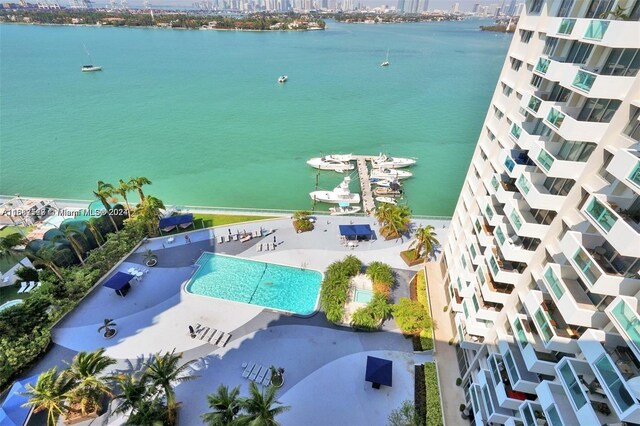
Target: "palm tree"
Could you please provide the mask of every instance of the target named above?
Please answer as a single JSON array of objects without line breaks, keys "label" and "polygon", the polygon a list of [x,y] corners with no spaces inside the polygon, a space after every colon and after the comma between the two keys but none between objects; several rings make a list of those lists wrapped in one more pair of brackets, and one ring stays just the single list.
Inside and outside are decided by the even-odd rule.
[{"label": "palm tree", "polygon": [[114,192],[121,196],[125,202],[127,209],[127,213],[128,217],[131,217],[130,211],[131,211],[130,205],[128,201],[127,194],[134,189],[130,182],[128,183],[121,179],[120,178],[118,186],[114,188]]},{"label": "palm tree", "polygon": [[107,199],[113,195],[114,189],[112,185],[99,180],[97,183],[97,190],[92,192],[99,200],[103,205],[106,210],[106,214],[109,218],[113,226],[115,231],[119,231],[116,223],[109,213],[111,209],[111,207],[108,202]]},{"label": "palm tree", "polygon": [[16,249],[17,246],[21,246],[26,244],[26,240],[21,234],[17,233],[12,233],[0,239],[0,258],[11,260],[17,258],[19,263],[24,267],[28,267],[20,260],[25,254]]},{"label": "palm tree", "polygon": [[135,217],[137,218],[147,225],[148,233],[150,237],[157,233],[159,224],[160,210],[165,208],[163,202],[157,198],[152,196],[147,196],[135,212]]},{"label": "palm tree", "polygon": [[103,377],[97,375],[111,365],[117,362],[113,359],[103,354],[106,349],[102,348],[92,352],[79,352],[74,358],[66,372],[73,380],[75,385],[69,394],[72,403],[80,407],[80,411],[83,416],[97,408],[100,400],[104,395],[113,396],[111,389]]},{"label": "palm tree", "polygon": [[56,417],[69,411],[69,407],[65,404],[69,393],[73,388],[73,378],[66,374],[58,374],[57,367],[55,367],[40,374],[35,385],[27,384],[25,394],[30,399],[23,405],[33,407],[36,413],[44,410],[48,410],[48,424],[52,426],[56,424]]},{"label": "palm tree", "polygon": [[436,237],[437,235],[435,229],[433,225],[426,225],[428,226],[417,228],[415,235],[416,240],[412,243],[410,247],[415,246],[416,252],[416,258],[420,258],[421,254],[425,253],[428,258],[433,256],[435,252],[436,247],[440,244]]},{"label": "palm tree", "polygon": [[85,223],[94,237],[99,247],[101,247],[104,242],[104,239],[100,231],[99,222],[99,218],[93,217],[88,220],[83,221],[84,225]]},{"label": "palm tree", "polygon": [[131,426],[138,426],[142,425],[149,426],[163,426],[167,424],[171,424],[167,416],[167,410],[162,401],[158,398],[153,398],[149,399],[144,399],[137,403],[124,425]]},{"label": "palm tree", "polygon": [[376,211],[376,217],[379,221],[381,226],[380,230],[382,234],[391,237],[398,237],[409,228],[411,211],[407,205],[390,205],[384,204]]},{"label": "palm tree", "polygon": [[147,178],[145,177],[139,177],[137,178],[130,178],[129,183],[133,189],[137,190],[140,199],[140,203],[144,202],[145,198],[145,196],[141,188],[145,185],[149,185],[153,183]]},{"label": "palm tree", "polygon": [[215,394],[211,394],[207,396],[209,407],[215,411],[213,411],[202,415],[202,418],[205,424],[209,426],[224,426],[232,424],[241,407],[241,401],[238,397],[241,388],[238,386],[229,391],[228,387],[222,384],[217,389]]},{"label": "palm tree", "polygon": [[[99,327],[97,331],[99,333],[104,330],[104,333],[105,337],[110,337],[114,335],[116,330],[115,328],[116,324],[113,319],[107,319],[109,318],[103,320],[103,325]],[[114,332],[113,334],[111,333]]]},{"label": "palm tree", "polygon": [[60,240],[65,240],[69,242],[73,250],[80,261],[83,266],[84,264],[84,260],[82,255],[84,251],[84,248],[80,242],[81,241],[88,243],[87,239],[84,233],[76,226],[69,225],[58,229],[63,233],[61,234],[55,235],[52,241],[56,242]]},{"label": "palm tree", "polygon": [[62,274],[55,262],[55,259],[58,253],[54,245],[50,245],[48,246],[44,246],[38,250],[36,254],[31,253],[27,253],[27,255],[34,264],[36,265],[40,264],[48,268],[61,280],[63,280]]},{"label": "palm tree", "polygon": [[265,392],[261,392],[258,388],[255,382],[250,382],[249,387],[250,397],[242,400],[241,405],[247,414],[240,416],[238,420],[239,424],[246,424],[254,426],[277,426],[278,424],[275,420],[276,416],[292,408],[288,406],[282,406],[280,402],[276,398],[277,389],[270,385]]},{"label": "palm tree", "polygon": [[114,380],[121,392],[114,399],[120,402],[113,412],[115,414],[124,414],[130,412],[134,413],[141,404],[150,397],[147,388],[148,384],[144,377],[136,372],[129,374],[120,374],[113,377]]},{"label": "palm tree", "polygon": [[167,416],[170,422],[173,423],[174,417],[179,404],[176,398],[175,392],[172,385],[173,382],[185,382],[197,377],[186,372],[189,367],[187,363],[180,365],[179,364],[183,354],[176,354],[175,349],[170,353],[168,352],[163,355],[159,353],[155,355],[152,361],[148,363],[145,372],[145,379],[149,379],[150,383],[155,387],[163,391],[167,402]]}]

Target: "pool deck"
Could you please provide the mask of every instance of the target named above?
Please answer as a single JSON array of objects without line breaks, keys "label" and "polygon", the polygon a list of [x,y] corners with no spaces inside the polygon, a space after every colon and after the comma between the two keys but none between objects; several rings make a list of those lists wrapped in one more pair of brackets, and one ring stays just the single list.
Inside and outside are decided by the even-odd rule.
[{"label": "pool deck", "polygon": [[[171,243],[166,236],[146,241],[118,267],[117,271],[125,271],[132,266],[142,267],[142,253],[151,248],[158,256],[158,264],[139,282],[135,282],[125,298],[118,296],[111,290],[99,287],[53,329],[54,348],[29,374],[38,373],[54,365],[63,365],[61,357],[68,361],[78,351],[106,347],[106,354],[117,359],[116,370],[126,370],[155,352],[176,350],[183,353],[184,361],[189,362],[198,379],[177,385],[176,391],[181,402],[180,423],[187,425],[201,424],[200,415],[207,411],[206,398],[221,382],[230,386],[241,385],[241,393],[246,395],[248,384],[241,376],[243,362],[256,362],[266,366],[272,365],[285,368],[285,384],[279,394],[280,400],[294,408],[278,418],[283,425],[332,424],[370,425],[385,424],[388,414],[406,399],[413,399],[413,364],[431,360],[431,353],[413,354],[411,342],[400,334],[392,320],[379,333],[360,333],[328,323],[321,312],[309,318],[303,318],[250,305],[186,293],[183,288],[196,269],[193,264],[204,251],[220,253],[324,271],[329,264],[351,253],[367,264],[373,261],[384,261],[397,271],[400,283],[393,295],[394,299],[408,295],[407,282],[418,267],[408,268],[399,256],[399,251],[408,247],[410,239],[364,241],[353,249],[341,245],[338,233],[338,224],[369,223],[377,233],[378,227],[371,218],[317,216],[316,230],[297,235],[289,218],[255,222],[190,232],[190,243],[180,234]],[[364,359],[371,354],[394,360],[394,387],[375,390],[364,379]],[[188,336],[188,326],[197,323],[231,333],[233,338],[225,348],[219,348]],[[273,234],[244,243],[234,242],[216,243],[217,235],[254,230],[276,230]],[[106,340],[96,331],[104,318],[114,318],[119,333],[112,339]],[[415,220],[416,225],[433,224],[443,243],[448,221]],[[257,252],[255,243],[272,242],[275,236],[277,247],[275,251]],[[102,424],[120,424],[122,419],[110,418]]]}]

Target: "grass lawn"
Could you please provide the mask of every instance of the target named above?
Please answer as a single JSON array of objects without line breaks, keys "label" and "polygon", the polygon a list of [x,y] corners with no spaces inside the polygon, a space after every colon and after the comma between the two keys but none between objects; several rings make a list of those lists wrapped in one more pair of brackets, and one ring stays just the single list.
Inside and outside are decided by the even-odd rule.
[{"label": "grass lawn", "polygon": [[18,233],[20,232],[19,228],[23,230],[24,235],[28,235],[31,230],[33,230],[34,226],[25,227],[21,226],[22,227],[12,226],[6,226],[4,229],[0,230],[0,238],[14,233]]},{"label": "grass lawn", "polygon": [[0,287],[0,305],[1,305],[10,300],[17,299],[25,299],[28,295],[28,293],[17,294],[17,292],[20,287],[19,285],[11,285],[13,286]]},{"label": "grass lawn", "polygon": [[[201,229],[216,226],[221,226],[244,222],[265,220],[268,219],[272,219],[275,217],[269,216],[241,215],[229,214],[208,214],[194,213],[194,221],[195,229]],[[194,230],[193,226],[185,229],[177,228],[170,232],[163,232],[162,235],[173,235]]]}]

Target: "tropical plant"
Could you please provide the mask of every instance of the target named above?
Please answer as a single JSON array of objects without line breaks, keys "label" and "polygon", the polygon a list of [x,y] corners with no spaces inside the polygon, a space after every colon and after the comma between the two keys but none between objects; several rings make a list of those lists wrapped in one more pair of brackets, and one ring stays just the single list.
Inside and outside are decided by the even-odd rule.
[{"label": "tropical plant", "polygon": [[74,252],[82,265],[84,265],[84,260],[83,256],[84,248],[81,243],[82,242],[87,243],[88,241],[85,235],[77,226],[72,225],[68,225],[63,227],[59,228],[60,234],[55,235],[52,240],[52,242],[56,242],[60,240],[64,240],[69,242]]},{"label": "tropical plant", "polygon": [[157,260],[158,256],[151,250],[149,249],[143,254],[143,258],[147,266],[154,266],[157,264]]},{"label": "tropical plant", "polygon": [[111,207],[107,200],[107,199],[113,195],[114,189],[112,185],[99,180],[97,183],[97,190],[93,191],[94,194],[99,200],[103,205],[106,210],[106,215],[111,222],[113,226],[115,231],[119,231],[117,225],[114,219],[110,216]]},{"label": "tropical plant", "polygon": [[260,426],[276,426],[280,424],[276,422],[275,417],[284,412],[289,410],[290,406],[284,406],[276,399],[277,389],[272,386],[267,387],[266,391],[261,392],[255,382],[249,382],[249,397],[243,400],[241,404],[246,413],[238,417],[239,423],[244,424]]},{"label": "tropical plant", "polygon": [[104,329],[104,336],[107,337],[112,337],[115,333],[115,328],[116,324],[113,319],[104,319],[103,323],[104,324],[97,329],[98,333],[102,332]]},{"label": "tropical plant", "polygon": [[143,186],[152,184],[152,183],[148,178],[144,177],[139,177],[137,178],[131,178],[128,182],[132,190],[136,190],[138,193],[140,199],[140,203],[144,202],[145,200],[145,196],[142,189]]},{"label": "tropical plant", "polygon": [[410,223],[411,211],[407,205],[395,205],[383,203],[376,211],[376,218],[380,225],[380,233],[387,238],[397,238],[408,229]]},{"label": "tropical plant", "polygon": [[74,383],[73,378],[67,374],[59,373],[56,366],[39,375],[35,385],[27,384],[25,395],[30,399],[24,404],[34,408],[34,412],[39,412],[47,409],[47,421],[50,426],[55,426],[57,416],[61,415],[68,412],[69,408],[66,404],[69,392],[73,389]]},{"label": "tropical plant", "polygon": [[626,12],[627,7],[619,4],[611,11],[605,12],[600,15],[600,19],[607,19],[611,16],[614,20],[628,20],[629,16]]},{"label": "tropical plant", "polygon": [[388,418],[387,426],[420,426],[422,422],[418,421],[418,415],[417,411],[413,402],[406,399],[399,408],[393,410],[390,414]]},{"label": "tropical plant", "polygon": [[215,393],[207,396],[209,407],[212,411],[201,416],[205,424],[209,426],[226,426],[232,424],[241,408],[241,400],[239,397],[240,387],[238,386],[230,390],[226,385],[220,384]]},{"label": "tropical plant", "polygon": [[380,283],[385,284],[390,287],[392,287],[395,281],[395,278],[392,270],[390,266],[378,261],[373,261],[367,268],[366,273],[371,279],[373,283]]},{"label": "tropical plant", "polygon": [[15,275],[22,281],[38,281],[38,279],[39,275],[37,270],[33,268],[24,266],[19,268],[15,271]]},{"label": "tropical plant", "polygon": [[159,222],[160,212],[161,209],[165,209],[163,202],[157,198],[152,196],[147,196],[140,204],[133,216],[147,227],[147,231],[149,236],[157,235]]},{"label": "tropical plant", "polygon": [[270,367],[271,375],[271,383],[274,387],[278,388],[282,386],[284,383],[284,371],[285,371],[283,367],[276,368],[273,366]]},{"label": "tropical plant", "polygon": [[104,238],[100,230],[100,218],[93,217],[88,220],[81,222],[84,223],[94,237],[99,247],[101,247],[104,242]]},{"label": "tropical plant", "polygon": [[54,245],[48,245],[41,248],[34,254],[27,251],[27,255],[35,265],[42,265],[48,268],[61,280],[63,280],[62,274],[58,266],[56,265],[55,260],[58,253]]},{"label": "tropical plant", "polygon": [[148,390],[148,383],[140,373],[134,371],[132,374],[118,374],[112,378],[119,389],[119,394],[114,397],[118,404],[113,411],[114,414],[123,414],[135,411],[146,400],[150,397]]},{"label": "tropical plant", "polygon": [[126,204],[128,217],[131,217],[131,210],[129,202],[127,197],[129,192],[135,188],[131,184],[131,182],[126,182],[120,178],[118,186],[113,189],[113,192],[121,196]]},{"label": "tropical plant", "polygon": [[101,398],[106,395],[113,396],[111,389],[103,377],[98,375],[108,367],[116,363],[114,359],[104,355],[105,349],[102,348],[92,352],[79,352],[74,358],[70,364],[68,369],[61,374],[67,374],[72,378],[74,385],[73,389],[69,393],[70,400],[72,408],[79,407],[82,416],[93,411],[97,411]]},{"label": "tropical plant", "polygon": [[360,260],[354,256],[347,256],[344,260],[335,262],[329,265],[325,272],[325,276],[321,286],[320,303],[325,313],[328,320],[332,322],[337,322],[341,321],[344,315],[344,306],[346,302],[350,278],[356,275],[360,272],[362,264]]},{"label": "tropical plant", "polygon": [[393,306],[393,314],[400,329],[406,334],[418,334],[422,330],[431,326],[432,323],[428,313],[424,307],[420,302],[411,300],[407,298],[400,298],[399,303]]},{"label": "tropical plant", "polygon": [[22,263],[21,258],[24,257],[24,253],[16,249],[16,247],[25,245],[27,241],[21,234],[17,233],[13,233],[1,238],[0,239],[0,259],[5,259],[10,260],[17,259],[20,264],[24,267],[28,266]]},{"label": "tropical plant", "polygon": [[371,301],[364,307],[359,308],[351,315],[351,325],[354,327],[366,330],[375,330],[380,326],[381,322],[389,316],[392,310],[391,306],[388,302],[386,296],[382,293],[375,293],[373,296]]},{"label": "tropical plant", "polygon": [[194,375],[189,375],[187,371],[189,367],[187,363],[180,365],[179,364],[183,354],[175,354],[175,348],[172,352],[163,354],[157,353],[147,365],[144,373],[147,380],[155,387],[159,389],[164,393],[167,403],[167,417],[170,423],[174,422],[176,412],[179,405],[173,388],[172,383],[189,381],[197,377]]},{"label": "tropical plant", "polygon": [[294,227],[298,233],[310,231],[314,228],[313,224],[310,219],[311,212],[303,210],[295,212],[293,216],[293,223]]},{"label": "tropical plant", "polygon": [[425,254],[427,258],[433,257],[437,246],[440,244],[436,236],[437,236],[435,229],[433,225],[427,225],[417,229],[415,235],[416,240],[411,243],[410,247],[415,247],[416,253],[416,258],[420,258],[421,254]]}]

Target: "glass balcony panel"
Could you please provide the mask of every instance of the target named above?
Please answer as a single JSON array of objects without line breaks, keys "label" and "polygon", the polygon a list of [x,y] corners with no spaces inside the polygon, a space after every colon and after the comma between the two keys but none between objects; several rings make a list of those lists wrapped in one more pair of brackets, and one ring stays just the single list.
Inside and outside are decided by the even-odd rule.
[{"label": "glass balcony panel", "polygon": [[526,336],[525,332],[520,319],[516,318],[513,324],[516,335],[522,349],[526,348],[529,343]]},{"label": "glass balcony panel", "polygon": [[540,163],[546,171],[549,171],[553,164],[555,160],[554,157],[549,154],[545,149],[541,149],[539,153],[537,158]]},{"label": "glass balcony panel", "polygon": [[513,360],[511,352],[507,352],[504,357],[504,361],[507,367],[510,377],[512,384],[512,385],[519,381],[520,380],[518,371],[517,370],[514,360]]},{"label": "glass balcony panel", "polygon": [[535,321],[539,327],[543,341],[547,344],[553,336],[553,332],[544,311],[540,307],[534,314]]},{"label": "glass balcony panel", "polygon": [[477,253],[474,246],[472,245],[470,245],[469,248],[469,250],[471,254],[472,258],[475,258],[477,254]]},{"label": "glass balcony panel", "polygon": [[546,416],[551,426],[564,426],[562,421],[557,411],[556,405],[552,405],[551,407],[547,409],[547,416]]},{"label": "glass balcony panel", "polygon": [[494,175],[491,180],[491,184],[496,191],[497,191],[499,187],[499,183],[497,178]]},{"label": "glass balcony panel", "polygon": [[544,279],[547,283],[558,300],[563,296],[565,292],[564,288],[555,274],[551,267],[547,267],[543,275]]},{"label": "glass balcony panel", "polygon": [[634,403],[633,397],[628,392],[621,378],[618,374],[606,355],[595,363],[596,370],[597,369],[604,380],[604,384],[610,391],[614,401],[622,412],[623,412],[630,408]]},{"label": "glass balcony panel", "polygon": [[529,193],[530,189],[530,185],[528,180],[527,179],[524,175],[520,175],[520,176],[517,181],[517,182],[524,193],[525,195]]},{"label": "glass balcony panel", "polygon": [[638,186],[640,186],[640,162],[638,162],[638,163],[634,169],[629,176],[629,180],[636,184]]},{"label": "glass balcony panel", "polygon": [[580,384],[574,374],[568,362],[560,368],[561,377],[564,383],[569,391],[569,395],[573,401],[575,405],[577,410],[581,409],[587,402],[585,397],[581,389]]},{"label": "glass balcony panel", "polygon": [[494,213],[489,205],[487,205],[485,211],[490,221],[493,218],[494,214]]},{"label": "glass balcony panel", "polygon": [[511,172],[512,172],[515,166],[515,162],[513,160],[510,156],[507,156],[505,159],[504,164],[508,171]]},{"label": "glass balcony panel", "polygon": [[531,96],[527,107],[534,112],[538,112],[540,106],[542,101],[538,98],[534,96]]},{"label": "glass balcony panel", "polygon": [[496,236],[500,245],[503,245],[506,239],[502,230],[500,227],[497,227],[494,233]]},{"label": "glass balcony panel", "polygon": [[638,352],[640,352],[640,319],[637,313],[630,308],[623,300],[621,300],[611,311],[617,321],[624,330],[634,346],[636,347]]},{"label": "glass balcony panel", "polygon": [[516,210],[512,210],[512,211],[510,214],[510,218],[514,227],[519,231],[522,226],[522,222],[519,216],[515,211]]},{"label": "glass balcony panel", "polygon": [[575,19],[562,19],[557,32],[559,34],[570,35],[575,25],[576,21]]},{"label": "glass balcony panel", "polygon": [[565,114],[559,111],[554,108],[551,108],[547,116],[547,121],[557,128],[560,128],[564,120],[565,116]]},{"label": "glass balcony panel", "polygon": [[589,24],[585,33],[584,37],[588,39],[597,40],[602,40],[607,30],[610,21],[598,20],[592,20]]},{"label": "glass balcony panel", "polygon": [[603,203],[594,196],[585,211],[607,232],[609,232],[618,219],[612,211]]},{"label": "glass balcony panel", "polygon": [[550,62],[550,60],[545,58],[540,57],[535,69],[538,73],[544,74],[547,72]]},{"label": "glass balcony panel", "polygon": [[513,122],[511,129],[511,135],[517,140],[520,138],[522,130],[519,126],[514,123]]},{"label": "glass balcony panel", "polygon": [[497,275],[499,271],[499,268],[497,263],[494,257],[492,256],[490,259],[490,265],[491,269],[495,276],[496,275]]},{"label": "glass balcony panel", "polygon": [[588,93],[592,87],[596,79],[597,75],[581,70],[579,70],[576,75],[573,81],[572,86],[581,90]]},{"label": "glass balcony panel", "polygon": [[522,410],[523,416],[523,421],[525,425],[526,426],[536,426],[537,424],[532,413],[531,414],[530,405],[528,405]]},{"label": "glass balcony panel", "polygon": [[596,282],[601,275],[601,273],[592,259],[582,248],[579,248],[572,258],[579,270],[586,279],[589,284],[592,285]]}]

